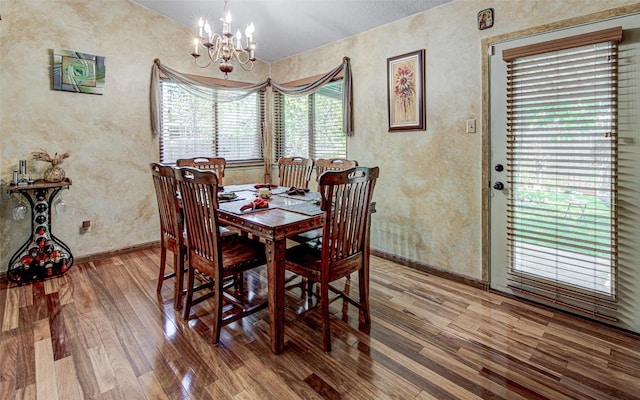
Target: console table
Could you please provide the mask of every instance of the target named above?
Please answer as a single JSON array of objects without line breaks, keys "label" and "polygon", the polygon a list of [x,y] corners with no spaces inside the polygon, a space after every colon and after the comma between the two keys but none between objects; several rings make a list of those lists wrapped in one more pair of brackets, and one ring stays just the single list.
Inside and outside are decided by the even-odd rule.
[{"label": "console table", "polygon": [[38,179],[33,184],[23,185],[10,185],[8,189],[9,193],[17,193],[26,198],[31,207],[31,235],[19,249],[10,259],[7,274],[8,279],[21,285],[26,282],[30,282],[65,273],[73,264],[74,259],[69,247],[51,233],[51,209],[55,198],[62,189],[67,189],[71,184],[71,180],[68,178],[62,181],[53,183]]}]

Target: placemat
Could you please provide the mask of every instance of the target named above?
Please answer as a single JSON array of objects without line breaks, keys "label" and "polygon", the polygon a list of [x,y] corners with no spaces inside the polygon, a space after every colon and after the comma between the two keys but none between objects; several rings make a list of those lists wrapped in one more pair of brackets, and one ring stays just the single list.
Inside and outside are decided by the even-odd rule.
[{"label": "placemat", "polygon": [[218,201],[219,205],[221,203],[235,202],[236,201],[246,200],[246,198],[242,197],[235,197],[237,198],[229,199],[219,198]]},{"label": "placemat", "polygon": [[310,192],[307,192],[302,195],[298,194],[294,195],[291,195],[284,193],[279,194],[279,196],[306,201],[311,201],[320,200],[322,195],[318,192],[308,191]]},{"label": "placemat", "polygon": [[324,212],[320,209],[320,205],[316,204],[313,202],[308,201],[304,202],[286,205],[279,206],[277,207],[286,210],[291,211],[308,215],[316,215],[321,214]]},{"label": "placemat", "polygon": [[279,195],[286,192],[289,189],[285,187],[278,187],[270,189],[271,194],[274,195]]},{"label": "placemat", "polygon": [[274,207],[261,208],[257,209],[252,209],[241,211],[240,208],[246,204],[248,204],[248,201],[243,201],[241,202],[231,202],[219,204],[219,209],[236,214],[241,215],[250,213],[269,209]]}]

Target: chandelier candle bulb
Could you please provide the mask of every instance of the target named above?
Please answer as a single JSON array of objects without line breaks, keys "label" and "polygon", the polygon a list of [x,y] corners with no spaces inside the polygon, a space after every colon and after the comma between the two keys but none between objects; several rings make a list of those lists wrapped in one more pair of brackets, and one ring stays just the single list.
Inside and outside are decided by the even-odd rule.
[{"label": "chandelier candle bulb", "polygon": [[195,58],[195,56],[199,56],[199,41],[196,37],[193,41],[194,45],[194,53],[192,54]]},{"label": "chandelier candle bulb", "polygon": [[228,36],[230,35],[231,28],[230,24],[232,20],[232,18],[230,13],[229,11],[223,19],[222,18],[223,26],[223,35]]},{"label": "chandelier candle bulb", "polygon": [[253,41],[253,34],[255,30],[253,23],[252,21],[250,24],[251,25],[248,25],[245,31],[245,33],[247,37],[247,41],[248,43],[252,43]]}]

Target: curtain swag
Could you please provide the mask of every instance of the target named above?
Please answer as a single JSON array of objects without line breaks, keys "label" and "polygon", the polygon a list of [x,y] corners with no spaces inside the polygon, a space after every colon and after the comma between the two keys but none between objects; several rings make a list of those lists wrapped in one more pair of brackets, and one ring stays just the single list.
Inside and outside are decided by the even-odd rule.
[{"label": "curtain swag", "polygon": [[217,102],[227,102],[239,100],[253,93],[265,89],[269,86],[274,90],[286,95],[301,96],[313,93],[325,84],[330,82],[343,71],[343,132],[350,137],[353,133],[353,124],[352,77],[349,57],[343,57],[343,63],[315,81],[305,85],[292,87],[276,83],[269,78],[264,82],[242,86],[226,86],[198,79],[180,72],[161,64],[160,59],[155,59],[152,69],[150,97],[152,130],[154,135],[158,135],[160,131],[160,94],[159,90],[161,75],[165,78],[184,85],[185,90],[192,94],[200,97],[211,98],[213,89],[217,92]]}]

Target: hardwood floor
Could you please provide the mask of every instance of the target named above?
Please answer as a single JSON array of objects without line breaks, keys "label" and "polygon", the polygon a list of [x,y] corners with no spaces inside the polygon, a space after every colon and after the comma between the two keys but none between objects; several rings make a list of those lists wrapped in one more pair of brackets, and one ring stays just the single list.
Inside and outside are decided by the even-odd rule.
[{"label": "hardwood floor", "polygon": [[[305,300],[297,288],[287,294],[286,350],[277,356],[269,350],[268,309],[223,328],[219,346],[211,345],[211,319],[205,304],[194,307],[195,318],[186,323],[172,307],[172,281],[166,281],[160,298],[155,293],[159,255],[158,250],[146,250],[74,266],[66,275],[21,287],[3,283],[0,288],[0,399],[299,399],[640,399],[640,337],[560,313],[428,275],[373,256],[372,260],[371,289],[372,326],[367,330],[358,330],[358,314],[356,308],[340,301],[332,302],[332,353],[324,354],[316,311],[297,315]],[[265,268],[246,278],[249,286],[264,290]]]}]

